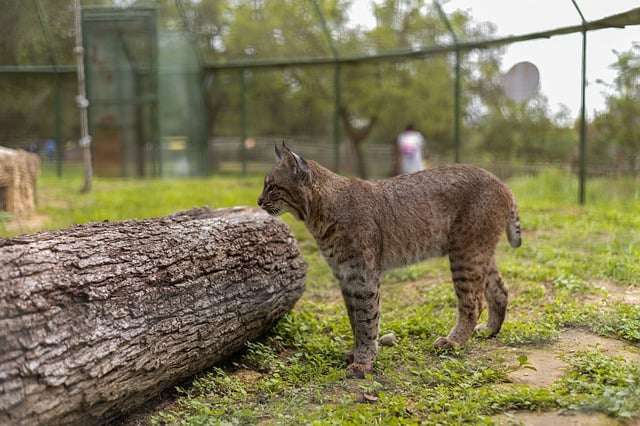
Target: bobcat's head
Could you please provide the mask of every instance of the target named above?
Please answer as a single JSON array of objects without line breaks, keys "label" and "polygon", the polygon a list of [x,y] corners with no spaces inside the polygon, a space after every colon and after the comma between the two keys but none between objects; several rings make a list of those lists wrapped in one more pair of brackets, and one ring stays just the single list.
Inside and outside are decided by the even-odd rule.
[{"label": "bobcat's head", "polygon": [[305,220],[309,217],[311,196],[310,187],[312,172],[308,163],[301,157],[290,150],[283,144],[282,150],[275,147],[277,163],[265,177],[263,190],[258,199],[258,205],[271,215],[278,216],[288,212],[292,214],[299,220]]}]

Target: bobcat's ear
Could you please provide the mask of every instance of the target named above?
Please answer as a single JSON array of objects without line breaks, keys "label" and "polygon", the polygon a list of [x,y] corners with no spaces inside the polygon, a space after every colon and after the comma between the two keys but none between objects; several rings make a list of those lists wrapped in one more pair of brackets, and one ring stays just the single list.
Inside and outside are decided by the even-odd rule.
[{"label": "bobcat's ear", "polygon": [[294,176],[304,182],[308,181],[310,178],[310,170],[307,162],[302,157],[295,153],[285,146],[283,141],[282,151],[276,147],[276,154],[281,162],[283,158],[288,168],[293,172]]},{"label": "bobcat's ear", "polygon": [[287,152],[285,151],[292,152],[286,147],[284,139],[282,142],[282,149],[281,151],[278,147],[276,143],[274,146],[276,159],[279,161],[282,160],[283,155],[283,151],[285,152]]},{"label": "bobcat's ear", "polygon": [[307,162],[300,156],[290,151],[291,154],[294,159],[296,168],[295,171],[296,176],[303,177],[305,180],[309,173],[309,167]]}]

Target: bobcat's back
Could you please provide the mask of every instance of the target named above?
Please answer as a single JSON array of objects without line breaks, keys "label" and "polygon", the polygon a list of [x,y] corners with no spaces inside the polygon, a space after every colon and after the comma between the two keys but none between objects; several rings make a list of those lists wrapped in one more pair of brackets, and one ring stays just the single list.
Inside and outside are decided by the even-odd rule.
[{"label": "bobcat's back", "polygon": [[[340,184],[328,194],[322,194],[322,214],[310,217],[308,224],[324,254],[327,248],[337,245],[347,251],[359,249],[358,244],[377,246],[376,255],[382,269],[402,265],[431,257],[444,255],[452,251],[466,247],[470,250],[495,244],[500,235],[506,230],[510,244],[515,247],[520,246],[520,237],[518,212],[514,197],[509,188],[493,175],[482,169],[467,165],[453,165],[377,181],[349,180],[339,180]],[[315,169],[319,165],[309,161],[311,169]],[[326,232],[326,225],[331,223],[330,232]],[[325,232],[313,232],[318,228]]]}]

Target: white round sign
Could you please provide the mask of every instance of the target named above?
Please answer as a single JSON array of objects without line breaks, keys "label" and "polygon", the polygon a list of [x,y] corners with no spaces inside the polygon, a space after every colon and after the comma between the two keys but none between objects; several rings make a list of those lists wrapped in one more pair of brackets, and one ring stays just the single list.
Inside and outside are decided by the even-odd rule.
[{"label": "white round sign", "polygon": [[523,102],[531,98],[539,90],[540,76],[539,71],[533,63],[525,61],[515,64],[505,75],[503,79],[503,88],[507,97],[517,102]]}]

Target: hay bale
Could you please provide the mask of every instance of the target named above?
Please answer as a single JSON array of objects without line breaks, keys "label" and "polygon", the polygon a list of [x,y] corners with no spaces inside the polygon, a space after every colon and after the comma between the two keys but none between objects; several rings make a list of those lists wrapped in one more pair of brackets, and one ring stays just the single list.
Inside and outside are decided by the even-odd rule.
[{"label": "hay bale", "polygon": [[36,204],[36,181],[40,171],[40,160],[38,155],[21,150],[15,150],[3,147],[0,147],[0,209],[8,212],[16,216],[24,216],[34,211]]}]

